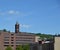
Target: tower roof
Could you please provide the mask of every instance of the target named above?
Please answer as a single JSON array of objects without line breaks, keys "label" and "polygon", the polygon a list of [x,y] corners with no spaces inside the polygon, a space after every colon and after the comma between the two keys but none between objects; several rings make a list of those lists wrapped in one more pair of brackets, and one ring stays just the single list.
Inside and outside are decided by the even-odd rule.
[{"label": "tower roof", "polygon": [[18,21],[16,21],[16,25],[19,25]]}]

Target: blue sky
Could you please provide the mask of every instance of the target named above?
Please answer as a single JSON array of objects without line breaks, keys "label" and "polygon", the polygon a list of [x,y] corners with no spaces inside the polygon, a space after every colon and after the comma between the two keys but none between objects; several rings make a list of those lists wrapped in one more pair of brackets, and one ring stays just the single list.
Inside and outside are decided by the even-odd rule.
[{"label": "blue sky", "polygon": [[20,26],[20,31],[24,32],[28,32],[41,33],[51,34],[60,33],[60,0],[0,0],[0,29],[4,29],[4,28],[11,31],[11,32],[14,31],[14,26],[17,20],[19,22]]}]

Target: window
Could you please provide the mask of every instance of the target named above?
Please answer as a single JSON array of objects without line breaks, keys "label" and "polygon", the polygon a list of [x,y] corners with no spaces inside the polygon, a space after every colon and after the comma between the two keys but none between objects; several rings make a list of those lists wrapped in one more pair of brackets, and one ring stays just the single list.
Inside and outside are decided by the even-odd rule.
[{"label": "window", "polygon": [[3,45],[6,46],[10,46],[8,45]]},{"label": "window", "polygon": [[11,42],[11,44],[14,44],[14,42]]},{"label": "window", "polygon": [[4,41],[9,41],[9,39],[4,39]]},{"label": "window", "polygon": [[13,47],[15,45],[10,45]]},{"label": "window", "polygon": [[21,42],[16,42],[16,44],[21,44]]},{"label": "window", "polygon": [[10,34],[13,36],[15,34]]},{"label": "window", "polygon": [[9,44],[9,42],[4,42],[4,44]]},{"label": "window", "polygon": [[9,36],[5,36],[7,37],[3,37],[5,38],[9,38]]},{"label": "window", "polygon": [[13,39],[15,37],[10,37]]},{"label": "window", "polygon": [[13,40],[12,40],[10,41],[15,41]]}]

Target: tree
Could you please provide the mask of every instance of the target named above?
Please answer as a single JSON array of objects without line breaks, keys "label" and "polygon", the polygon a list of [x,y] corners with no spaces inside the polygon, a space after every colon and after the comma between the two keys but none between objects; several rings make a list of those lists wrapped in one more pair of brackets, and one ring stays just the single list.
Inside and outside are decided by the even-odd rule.
[{"label": "tree", "polygon": [[16,47],[16,50],[23,50],[22,45],[20,45]]},{"label": "tree", "polygon": [[4,50],[11,50],[13,49],[9,46]]},{"label": "tree", "polygon": [[2,30],[5,32],[7,32],[7,30],[5,29]]},{"label": "tree", "polygon": [[49,34],[46,34],[42,33],[44,34],[38,33],[35,35],[40,36],[41,39],[44,40],[44,38],[51,39],[53,38],[53,35]]},{"label": "tree", "polygon": [[26,50],[30,50],[30,48],[29,44],[25,44],[27,45],[23,45],[23,49]]}]

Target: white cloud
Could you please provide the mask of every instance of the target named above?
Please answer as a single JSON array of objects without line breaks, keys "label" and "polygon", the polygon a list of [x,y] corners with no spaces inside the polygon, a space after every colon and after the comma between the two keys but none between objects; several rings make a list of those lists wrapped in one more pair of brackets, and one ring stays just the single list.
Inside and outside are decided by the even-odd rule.
[{"label": "white cloud", "polygon": [[6,13],[10,14],[19,14],[21,12],[17,11],[11,10]]},{"label": "white cloud", "polygon": [[7,12],[10,14],[14,14],[16,12],[12,10]]},{"label": "white cloud", "polygon": [[21,24],[20,25],[21,27],[26,28],[27,28],[27,29],[31,27],[31,25]]},{"label": "white cloud", "polygon": [[19,11],[11,10],[7,11],[3,11],[5,12],[0,11],[0,15],[19,15],[21,13]]},{"label": "white cloud", "polygon": [[[0,11],[0,17],[4,18],[4,20],[9,21],[14,20],[18,20],[20,18],[24,18],[31,15],[33,13],[29,12],[25,13],[26,12],[22,12],[15,10],[9,10],[7,11]],[[22,27],[27,28],[31,27],[27,25],[22,25]]]},{"label": "white cloud", "polygon": [[0,15],[4,15],[2,16],[7,15],[16,15],[21,17],[28,16],[32,14],[32,12],[26,12],[26,13],[14,10],[10,10],[6,11],[3,11],[5,12],[0,11]]}]

